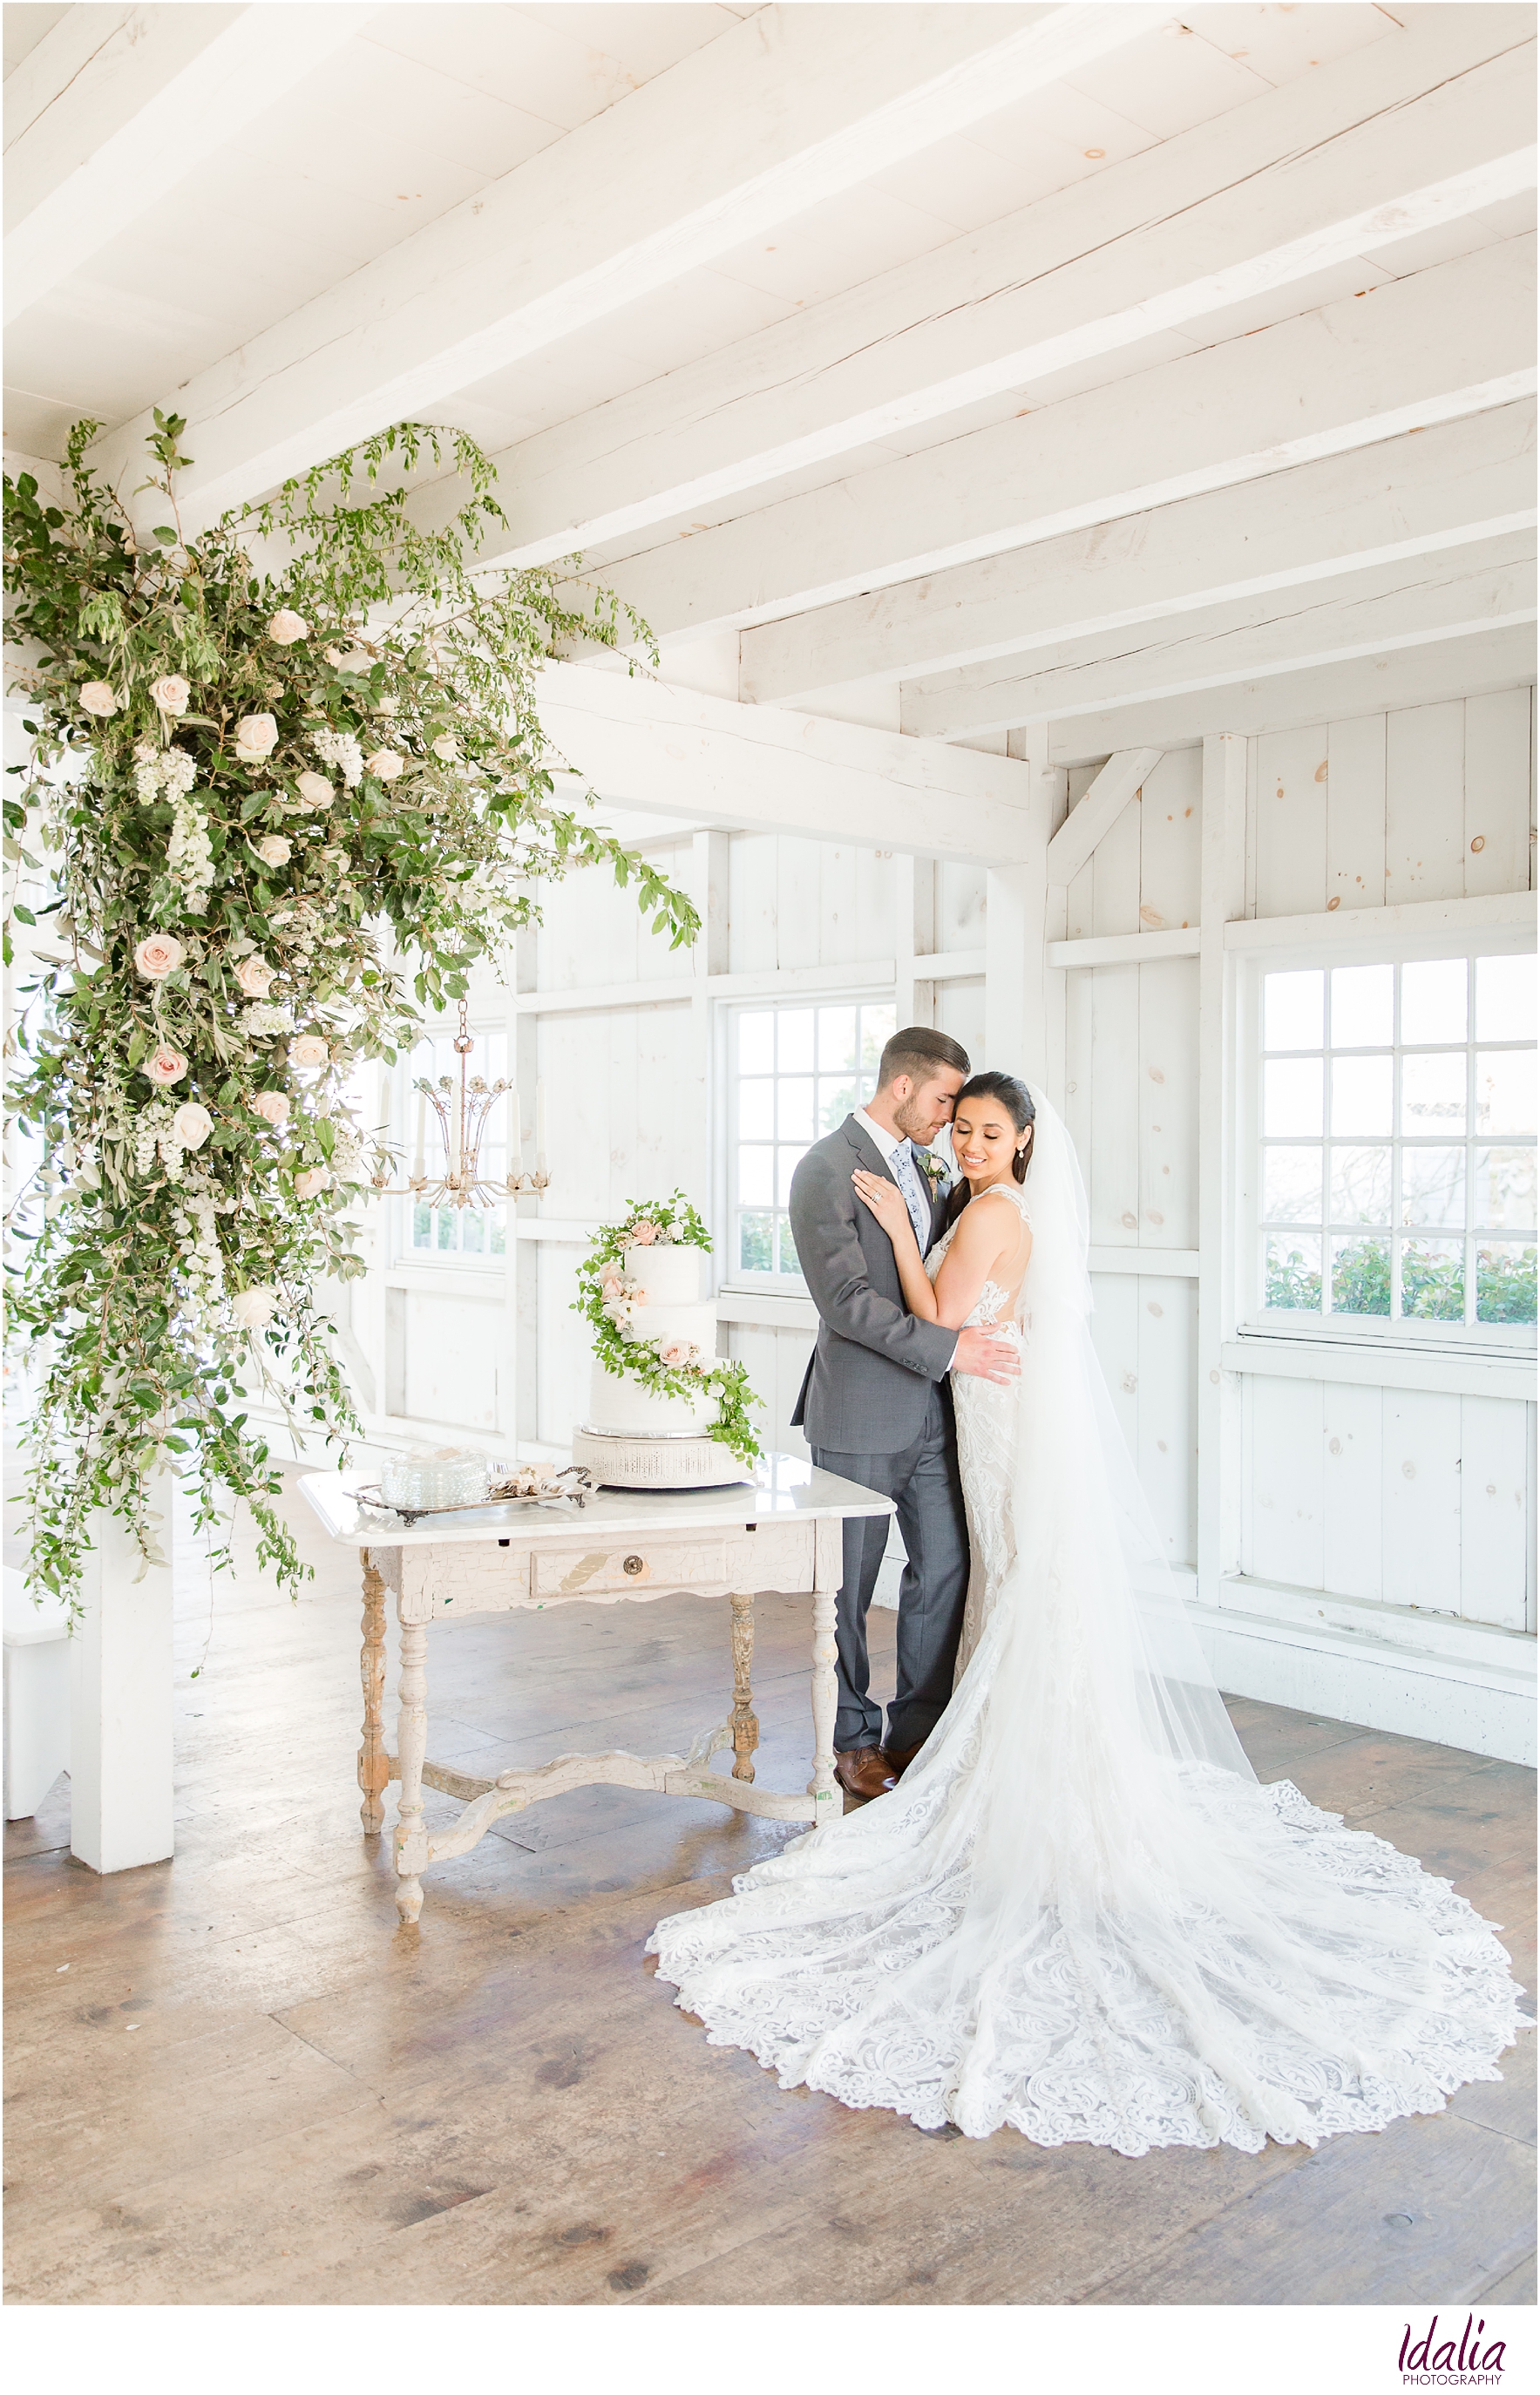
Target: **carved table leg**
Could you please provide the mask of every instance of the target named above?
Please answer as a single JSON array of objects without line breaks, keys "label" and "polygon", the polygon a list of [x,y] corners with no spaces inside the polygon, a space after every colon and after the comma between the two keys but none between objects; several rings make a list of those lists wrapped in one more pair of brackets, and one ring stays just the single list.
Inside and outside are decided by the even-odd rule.
[{"label": "carved table leg", "polygon": [[832,1743],[837,1706],[836,1589],[815,1588],[812,1658],[812,1706],[815,1739],[814,1777],[809,1786],[816,1823],[839,1819],[843,1806],[835,1779]]},{"label": "carved table leg", "polygon": [[422,1768],[426,1753],[426,1626],[402,1623],[397,1746],[400,1783],[399,1817],[395,1836],[395,1860],[398,1876],[397,1909],[403,1925],[416,1924],[423,1903],[420,1872],[427,1860],[428,1840],[423,1827]]},{"label": "carved table leg", "polygon": [[383,1822],[383,1795],[390,1780],[382,1730],[382,1706],[385,1674],[385,1585],[366,1549],[363,1553],[363,1603],[361,1674],[365,1708],[357,1768],[358,1784],[363,1793],[361,1815],[365,1835],[378,1835]]},{"label": "carved table leg", "polygon": [[730,1595],[735,1700],[731,1725],[735,1755],[733,1778],[751,1783],[755,1776],[752,1757],[759,1741],[759,1723],[751,1708],[750,1676],[754,1638],[753,1594],[732,1592]]}]

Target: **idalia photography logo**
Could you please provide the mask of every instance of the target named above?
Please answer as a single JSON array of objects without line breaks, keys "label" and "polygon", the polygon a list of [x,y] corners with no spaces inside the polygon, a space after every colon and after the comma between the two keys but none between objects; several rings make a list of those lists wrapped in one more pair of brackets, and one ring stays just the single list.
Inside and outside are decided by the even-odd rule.
[{"label": "idalia photography logo", "polygon": [[1435,2313],[1421,2336],[1409,2322],[1402,2338],[1400,2355],[1402,2386],[1421,2388],[1500,2387],[1507,2345],[1501,2339],[1485,2340],[1486,2322],[1469,2313],[1461,2334],[1440,2336],[1440,2317]]}]

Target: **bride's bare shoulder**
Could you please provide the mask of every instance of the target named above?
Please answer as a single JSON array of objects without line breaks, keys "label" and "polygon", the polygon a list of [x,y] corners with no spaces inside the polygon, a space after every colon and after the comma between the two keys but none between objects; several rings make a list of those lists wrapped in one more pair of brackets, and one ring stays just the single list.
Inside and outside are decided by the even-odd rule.
[{"label": "bride's bare shoulder", "polygon": [[1015,1206],[991,1205],[984,1201],[998,1193],[991,1189],[971,1199],[958,1218],[953,1237],[953,1250],[961,1249],[964,1255],[986,1264],[1014,1249],[1020,1235],[1021,1218]]}]

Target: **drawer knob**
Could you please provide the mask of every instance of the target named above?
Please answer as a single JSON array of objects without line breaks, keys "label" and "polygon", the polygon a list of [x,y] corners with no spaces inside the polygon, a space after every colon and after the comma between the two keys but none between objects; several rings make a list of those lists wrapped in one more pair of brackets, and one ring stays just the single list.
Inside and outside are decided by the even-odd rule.
[{"label": "drawer knob", "polygon": [[641,1574],[645,1568],[644,1558],[639,1555],[632,1555],[625,1557],[622,1568],[626,1575],[634,1577]]}]

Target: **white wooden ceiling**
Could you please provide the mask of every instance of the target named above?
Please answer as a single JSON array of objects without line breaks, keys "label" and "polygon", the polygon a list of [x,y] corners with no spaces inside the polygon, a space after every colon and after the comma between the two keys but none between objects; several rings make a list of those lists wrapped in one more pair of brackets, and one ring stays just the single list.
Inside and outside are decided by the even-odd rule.
[{"label": "white wooden ceiling", "polygon": [[192,5],[7,7],[7,441],[9,453],[53,458],[77,416],[97,417],[110,470],[134,457],[153,404],[190,417],[190,511],[206,516],[405,412],[462,426],[499,457],[514,559],[584,553],[657,628],[672,677],[716,695],[989,748],[1038,724],[1061,757],[1312,714],[1311,680],[1331,671],[1338,714],[1409,670],[1429,695],[1521,678],[1533,625],[1533,7],[1516,5],[1079,6],[743,4]]}]

